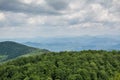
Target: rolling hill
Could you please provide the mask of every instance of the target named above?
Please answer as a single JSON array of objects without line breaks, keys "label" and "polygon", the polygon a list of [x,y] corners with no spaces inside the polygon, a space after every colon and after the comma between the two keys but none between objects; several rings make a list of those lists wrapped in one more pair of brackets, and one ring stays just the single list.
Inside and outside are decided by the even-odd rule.
[{"label": "rolling hill", "polygon": [[30,53],[37,51],[42,51],[40,52],[48,51],[44,49],[39,49],[32,47],[27,46],[22,44],[10,41],[3,41],[5,42],[0,42],[0,61],[11,59],[24,55]]}]

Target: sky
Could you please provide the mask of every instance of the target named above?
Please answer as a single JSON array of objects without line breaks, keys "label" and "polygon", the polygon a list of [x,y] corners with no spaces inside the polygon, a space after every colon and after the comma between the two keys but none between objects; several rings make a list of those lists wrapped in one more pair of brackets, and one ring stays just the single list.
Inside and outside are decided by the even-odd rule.
[{"label": "sky", "polygon": [[25,39],[26,38],[46,37],[64,37],[85,36],[85,35],[92,36],[98,36],[102,35],[107,36],[120,36],[120,0],[0,0],[0,39],[4,39],[21,38]]}]

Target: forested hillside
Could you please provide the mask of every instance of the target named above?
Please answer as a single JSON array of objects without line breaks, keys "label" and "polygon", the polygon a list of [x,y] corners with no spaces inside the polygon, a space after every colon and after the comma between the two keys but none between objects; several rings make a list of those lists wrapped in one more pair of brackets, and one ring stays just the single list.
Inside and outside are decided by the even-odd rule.
[{"label": "forested hillside", "polygon": [[82,51],[78,52],[74,51],[69,52],[65,51],[66,52],[61,52],[57,53],[53,52],[35,56],[24,57],[5,63],[0,66],[0,80],[120,80],[120,51],[109,51],[98,50],[100,51],[93,50],[89,50],[87,51]]},{"label": "forested hillside", "polygon": [[31,53],[37,50],[43,52],[48,50],[43,49],[39,49],[31,47],[18,43],[10,41],[6,41],[4,42],[0,42],[0,61],[11,59],[16,58],[16,57],[30,53]]}]

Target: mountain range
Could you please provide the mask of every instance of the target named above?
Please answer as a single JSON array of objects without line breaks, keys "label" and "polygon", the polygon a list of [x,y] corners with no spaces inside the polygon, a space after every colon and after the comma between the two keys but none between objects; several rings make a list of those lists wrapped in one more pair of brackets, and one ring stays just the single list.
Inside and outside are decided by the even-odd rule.
[{"label": "mountain range", "polygon": [[46,49],[48,49],[52,51],[63,51],[67,50],[67,51],[71,50],[69,51],[74,50],[72,51],[76,50],[78,51],[81,50],[86,50],[90,49],[95,50],[102,50],[100,49],[105,50],[120,50],[120,40],[119,38],[115,39],[117,38],[110,38],[106,37],[108,38],[102,37],[91,37],[85,36],[87,37],[77,37],[61,38],[47,38],[42,40],[34,41],[36,42],[32,41],[34,42],[31,41],[23,43],[23,44],[28,45],[34,47]]},{"label": "mountain range", "polygon": [[62,38],[43,38],[39,39],[36,41],[32,41],[32,40],[28,42],[24,42],[22,44],[22,42],[20,43],[12,41],[6,41],[0,42],[0,61],[5,61],[7,60],[16,58],[21,56],[25,56],[25,55],[27,56],[32,54],[32,53],[36,54],[50,52],[47,50],[59,52],[60,51],[74,51],[87,50],[91,49],[89,50],[120,50],[120,39],[118,38],[114,38],[92,37],[87,36],[85,37],[76,37],[72,38],[74,37]]}]

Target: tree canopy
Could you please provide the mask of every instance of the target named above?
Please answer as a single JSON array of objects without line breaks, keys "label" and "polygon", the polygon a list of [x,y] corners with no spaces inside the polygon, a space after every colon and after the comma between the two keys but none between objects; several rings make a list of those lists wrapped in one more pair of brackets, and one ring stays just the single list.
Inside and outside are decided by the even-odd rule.
[{"label": "tree canopy", "polygon": [[26,57],[22,57],[15,60],[10,61],[1,65],[0,66],[0,80],[120,80],[120,51],[108,51],[98,50],[100,51],[92,50],[89,50],[85,51],[73,51],[67,52],[69,51],[59,52],[52,52],[40,55]]}]

